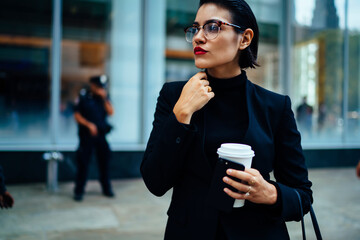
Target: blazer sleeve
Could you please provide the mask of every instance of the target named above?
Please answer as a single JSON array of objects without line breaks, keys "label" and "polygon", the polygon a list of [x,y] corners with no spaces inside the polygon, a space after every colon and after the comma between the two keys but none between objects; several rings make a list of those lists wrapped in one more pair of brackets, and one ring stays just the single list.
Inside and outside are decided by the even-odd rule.
[{"label": "blazer sleeve", "polygon": [[276,179],[277,188],[279,192],[279,200],[282,207],[281,216],[285,221],[299,221],[301,216],[300,212],[299,201],[294,189],[296,189],[300,194],[303,207],[303,214],[306,214],[310,210],[310,206],[313,201],[311,188],[312,184],[308,179],[308,173],[303,154],[301,144],[301,137],[299,132],[298,132],[293,112],[291,109],[291,102],[290,97],[286,96],[282,115],[276,135],[275,140],[275,156],[274,175]]},{"label": "blazer sleeve", "polygon": [[153,124],[153,128],[149,138],[140,169],[143,178],[146,186],[155,196],[162,196],[180,180],[181,176],[184,171],[184,167],[191,144],[196,132],[197,132],[196,127],[182,124],[178,122],[173,112],[174,103],[170,100],[177,101],[173,98],[178,95],[174,90],[174,86],[166,82],[163,87],[158,98]]},{"label": "blazer sleeve", "polygon": [[6,190],[4,176],[3,171],[1,165],[0,168],[0,195],[4,194]]}]

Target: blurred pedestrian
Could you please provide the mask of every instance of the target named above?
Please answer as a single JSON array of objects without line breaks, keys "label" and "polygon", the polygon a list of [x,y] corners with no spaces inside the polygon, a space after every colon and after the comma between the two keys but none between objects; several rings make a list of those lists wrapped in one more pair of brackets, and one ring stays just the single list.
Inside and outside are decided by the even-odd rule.
[{"label": "blurred pedestrian", "polygon": [[14,202],[14,200],[10,193],[6,190],[4,174],[3,173],[2,167],[0,165],[0,208],[10,208],[13,206]]},{"label": "blurred pedestrian", "polygon": [[310,135],[311,135],[312,125],[312,121],[313,107],[308,104],[307,102],[307,98],[305,95],[302,100],[302,103],[297,107],[296,111],[297,115],[296,114],[298,124],[301,131],[305,132]]},{"label": "blurred pedestrian", "polygon": [[359,161],[356,168],[356,174],[360,179],[360,161]]},{"label": "blurred pedestrian", "polygon": [[86,90],[82,89],[74,110],[74,117],[78,124],[79,146],[77,153],[77,169],[76,182],[74,192],[74,200],[79,201],[83,200],[87,178],[89,163],[93,152],[96,150],[96,154],[99,171],[99,179],[102,189],[103,196],[111,197],[115,197],[111,185],[109,173],[109,164],[111,152],[109,145],[106,139],[106,135],[110,132],[112,127],[107,121],[107,116],[112,115],[114,111],[106,89],[108,79],[106,75],[102,75],[100,76],[95,76],[90,78],[90,89]]},{"label": "blurred pedestrian", "polygon": [[326,118],[326,107],[324,103],[323,102],[319,104],[318,117],[318,131],[322,131],[323,130]]}]

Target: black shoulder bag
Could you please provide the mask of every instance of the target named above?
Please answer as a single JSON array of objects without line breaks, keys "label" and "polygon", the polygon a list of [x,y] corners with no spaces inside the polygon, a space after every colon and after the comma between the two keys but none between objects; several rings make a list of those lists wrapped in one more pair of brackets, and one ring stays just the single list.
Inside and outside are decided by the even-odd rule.
[{"label": "black shoulder bag", "polygon": [[[315,213],[313,209],[312,205],[310,205],[310,212],[311,218],[313,225],[315,233],[317,240],[322,240],[322,238],[320,230],[316,217]],[[300,195],[297,190],[294,189],[298,197],[300,206],[301,216],[301,220],[302,230],[303,240],[306,240],[305,228],[304,223],[302,204]]]}]

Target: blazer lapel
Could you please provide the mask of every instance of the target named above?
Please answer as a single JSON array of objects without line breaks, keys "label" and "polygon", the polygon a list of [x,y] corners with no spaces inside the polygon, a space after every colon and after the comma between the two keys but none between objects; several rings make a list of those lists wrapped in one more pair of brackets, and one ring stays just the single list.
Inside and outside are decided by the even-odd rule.
[{"label": "blazer lapel", "polygon": [[[246,90],[246,98],[249,118],[249,122],[247,131],[244,137],[243,142],[245,144],[250,145],[255,153],[255,155],[252,161],[252,167],[257,169],[264,174],[269,170],[264,171],[264,166],[263,161],[271,151],[271,149],[267,149],[268,145],[266,143],[266,139],[270,136],[264,133],[264,128],[258,120],[260,117],[261,119],[263,113],[259,101],[258,96],[255,92],[255,88],[253,84],[249,81],[247,81]],[[262,159],[261,162],[258,162],[258,159]]]},{"label": "blazer lapel", "polygon": [[259,130],[260,128],[256,115],[256,109],[258,108],[256,105],[256,96],[254,93],[254,85],[248,80],[247,79],[246,88],[246,95],[248,118],[248,128],[244,137],[242,143],[246,144],[252,147],[252,148],[255,152],[255,156],[252,161],[252,168],[255,165],[259,156],[257,147],[258,146],[257,141],[260,137],[261,138]]},{"label": "blazer lapel", "polygon": [[248,127],[247,129],[243,140],[244,142],[245,143],[250,145],[252,137],[252,133],[251,129],[255,126],[252,125],[256,124],[253,122],[257,119],[255,118],[254,117],[254,111],[253,113],[254,108],[252,99],[253,91],[253,87],[252,83],[248,80],[246,80],[246,91],[245,89],[246,95],[246,100],[248,116]]}]

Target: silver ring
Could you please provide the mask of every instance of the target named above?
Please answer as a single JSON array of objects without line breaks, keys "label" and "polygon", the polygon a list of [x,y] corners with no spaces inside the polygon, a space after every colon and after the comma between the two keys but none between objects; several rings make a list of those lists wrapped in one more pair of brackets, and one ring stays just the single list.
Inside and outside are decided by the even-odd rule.
[{"label": "silver ring", "polygon": [[250,196],[251,186],[249,186],[248,190],[245,195],[246,196]]}]

